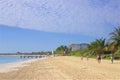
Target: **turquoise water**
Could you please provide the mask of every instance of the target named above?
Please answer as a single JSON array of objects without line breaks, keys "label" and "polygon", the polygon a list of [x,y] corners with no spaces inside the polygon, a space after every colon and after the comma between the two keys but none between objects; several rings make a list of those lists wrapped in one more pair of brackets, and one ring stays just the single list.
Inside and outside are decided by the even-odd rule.
[{"label": "turquoise water", "polygon": [[0,64],[9,63],[22,61],[33,59],[35,58],[22,58],[19,56],[0,56]]}]

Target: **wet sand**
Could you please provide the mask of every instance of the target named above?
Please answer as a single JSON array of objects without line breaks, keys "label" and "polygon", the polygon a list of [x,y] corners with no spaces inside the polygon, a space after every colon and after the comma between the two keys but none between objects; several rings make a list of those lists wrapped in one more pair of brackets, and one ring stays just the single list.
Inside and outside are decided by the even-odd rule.
[{"label": "wet sand", "polygon": [[[19,70],[18,67],[30,66],[29,65],[28,63],[30,63],[38,60],[36,59],[31,59],[33,60],[22,61],[10,63],[0,64],[0,73],[4,73],[13,71],[18,70]],[[27,63],[27,64],[26,65],[26,63]]]},{"label": "wet sand", "polygon": [[[102,60],[101,64],[98,64],[96,60],[97,59],[89,59],[88,61],[85,59],[82,60],[82,62],[80,57],[72,57],[64,56],[62,57],[51,57],[44,59],[41,60],[41,59],[35,61],[27,62],[22,63],[23,66],[20,66],[14,67],[16,70],[9,70],[9,72],[0,72],[0,80],[120,80],[120,61],[115,61],[114,64],[111,64],[109,60]],[[26,66],[23,65],[28,65]]]}]

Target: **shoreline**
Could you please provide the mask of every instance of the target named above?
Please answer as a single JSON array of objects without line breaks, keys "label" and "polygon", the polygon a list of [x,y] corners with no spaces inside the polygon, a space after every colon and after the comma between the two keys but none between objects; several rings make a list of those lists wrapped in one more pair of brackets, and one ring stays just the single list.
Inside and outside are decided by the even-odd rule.
[{"label": "shoreline", "polygon": [[48,56],[41,55],[43,56],[39,55],[1,55],[0,58],[0,65],[12,63],[20,62],[30,60],[39,59],[47,57]]},{"label": "shoreline", "polygon": [[16,70],[20,70],[17,68],[23,68],[21,67],[29,66],[30,63],[37,61],[42,59],[43,58],[39,58],[37,59],[33,59],[25,60],[21,61],[23,60],[15,62],[5,63],[0,64],[0,73],[4,73],[11,72]]}]

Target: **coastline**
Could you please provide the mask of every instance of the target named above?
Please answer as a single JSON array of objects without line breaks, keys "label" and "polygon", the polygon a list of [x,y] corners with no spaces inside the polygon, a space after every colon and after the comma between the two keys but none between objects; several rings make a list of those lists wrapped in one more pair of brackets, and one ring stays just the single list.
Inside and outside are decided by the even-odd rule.
[{"label": "coastline", "polygon": [[58,57],[51,57],[40,59],[36,59],[35,61],[31,61],[31,60],[23,62],[22,67],[20,65],[16,67],[20,67],[16,69],[19,69],[17,70],[12,70],[9,72],[4,73],[0,73],[0,80],[120,80],[120,70],[119,65],[120,67],[120,61],[115,61],[114,64],[111,64],[109,60],[102,60],[101,64],[97,63],[97,60],[93,59],[90,58],[88,61],[85,59],[81,60],[81,59],[82,58],[78,57],[60,56]]},{"label": "coastline", "polygon": [[28,60],[36,59],[46,57],[48,56],[40,55],[0,55],[0,65],[3,64],[10,63],[14,63]]},{"label": "coastline", "polygon": [[20,70],[17,68],[21,68],[25,66],[29,66],[29,64],[38,60],[39,59],[29,59],[31,60],[18,61],[17,62],[5,63],[0,64],[0,73],[4,73],[11,72],[16,70]]}]

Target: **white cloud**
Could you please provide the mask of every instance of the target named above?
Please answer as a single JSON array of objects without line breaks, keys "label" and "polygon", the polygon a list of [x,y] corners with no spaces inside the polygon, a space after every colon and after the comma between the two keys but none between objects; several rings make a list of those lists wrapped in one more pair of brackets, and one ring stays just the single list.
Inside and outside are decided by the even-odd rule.
[{"label": "white cloud", "polygon": [[18,27],[30,29],[40,30],[42,31],[57,32],[76,33],[85,34],[83,35],[97,36],[95,35],[103,36],[110,31],[111,31],[111,25],[117,26],[120,25],[120,2],[119,0],[0,0],[0,24],[1,24]]}]

